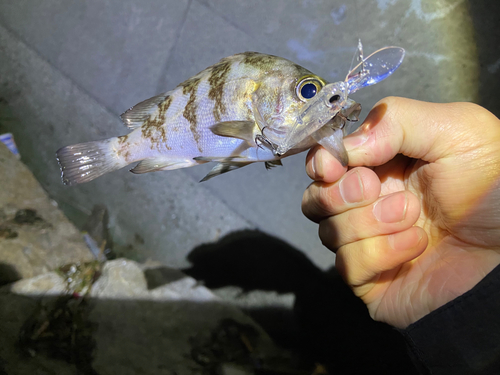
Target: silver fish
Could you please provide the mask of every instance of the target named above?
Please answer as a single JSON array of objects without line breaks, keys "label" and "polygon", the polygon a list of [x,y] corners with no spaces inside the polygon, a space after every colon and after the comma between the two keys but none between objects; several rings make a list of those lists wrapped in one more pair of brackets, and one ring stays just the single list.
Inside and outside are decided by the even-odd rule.
[{"label": "silver fish", "polygon": [[376,83],[391,74],[401,63],[405,51],[397,47],[385,47],[394,53],[388,57],[381,49],[364,60],[360,42],[357,53],[358,66],[351,70],[343,82],[329,83],[306,69],[284,58],[253,52],[246,52],[227,57],[177,86],[174,90],[156,96],[139,103],[121,115],[124,124],[132,130],[129,134],[104,140],[78,144],[61,148],[55,153],[61,169],[63,184],[70,185],[87,182],[105,174],[139,161],[131,172],[142,173],[183,168],[214,161],[218,163],[201,181],[255,162],[265,162],[266,169],[280,164],[282,158],[304,151],[320,142],[346,166],[348,161],[342,138],[346,133],[348,120],[356,120],[361,108],[359,104],[348,98],[349,94],[362,87]]}]

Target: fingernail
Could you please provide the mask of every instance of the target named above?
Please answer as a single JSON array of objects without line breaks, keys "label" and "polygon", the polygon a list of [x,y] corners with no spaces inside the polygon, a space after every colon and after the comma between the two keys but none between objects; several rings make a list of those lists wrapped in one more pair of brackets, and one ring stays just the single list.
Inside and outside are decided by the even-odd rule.
[{"label": "fingernail", "polygon": [[349,174],[341,180],[339,187],[340,193],[345,203],[353,203],[360,202],[364,200],[364,195],[363,186],[360,175],[356,169],[354,172]]},{"label": "fingernail", "polygon": [[312,168],[314,173],[318,178],[322,178],[324,177],[323,168],[323,151],[322,149],[318,149],[315,153],[312,160]]},{"label": "fingernail", "polygon": [[388,242],[390,247],[396,251],[402,251],[416,247],[419,243],[421,241],[422,237],[421,231],[412,229],[414,230],[407,230],[403,232],[392,234],[388,236]]},{"label": "fingernail", "polygon": [[406,193],[402,194],[395,194],[384,198],[375,204],[373,209],[373,213],[376,219],[381,222],[388,223],[394,223],[402,221],[405,218],[408,201]]}]

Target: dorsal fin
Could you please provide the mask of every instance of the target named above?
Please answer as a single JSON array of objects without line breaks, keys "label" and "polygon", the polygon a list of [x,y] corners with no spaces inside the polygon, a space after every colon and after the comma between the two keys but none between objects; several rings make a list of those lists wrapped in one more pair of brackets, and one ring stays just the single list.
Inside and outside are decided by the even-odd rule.
[{"label": "dorsal fin", "polygon": [[123,122],[128,128],[133,129],[141,126],[145,121],[149,119],[152,114],[156,113],[160,104],[168,98],[170,94],[170,92],[161,94],[145,100],[137,104],[125,112],[120,116]]}]

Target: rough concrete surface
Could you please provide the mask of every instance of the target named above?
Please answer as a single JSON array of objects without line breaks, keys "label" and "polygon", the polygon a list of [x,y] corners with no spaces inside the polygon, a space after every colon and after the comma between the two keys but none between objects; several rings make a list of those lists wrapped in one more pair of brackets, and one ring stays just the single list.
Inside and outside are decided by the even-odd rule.
[{"label": "rough concrete surface", "polygon": [[27,167],[17,159],[4,145],[0,143],[0,285],[20,279],[32,277],[47,272],[65,264],[80,261],[92,260],[92,255],[85,244],[79,231],[74,227],[57,207],[56,203],[52,201]]},{"label": "rough concrete surface", "polygon": [[85,375],[106,374],[211,374],[215,372],[226,375],[251,374],[256,366],[276,366],[286,368],[292,366],[289,355],[275,347],[269,336],[255,322],[236,307],[224,302],[197,281],[178,270],[166,267],[155,261],[142,265],[129,260],[119,259],[102,263],[98,262],[82,239],[82,235],[49,198],[27,167],[14,156],[4,145],[0,144],[0,301],[0,374],[18,375],[33,374],[81,374]]},{"label": "rough concrete surface", "polygon": [[[182,170],[134,176],[123,169],[88,184],[71,188],[61,186],[53,152],[62,146],[127,133],[118,118],[120,113],[143,99],[169,89],[225,56],[238,52],[253,50],[279,55],[293,60],[329,80],[344,79],[359,37],[363,40],[366,53],[387,45],[399,45],[407,50],[406,58],[400,69],[386,81],[356,93],[355,97],[363,106],[363,117],[376,101],[387,95],[398,95],[430,101],[479,100],[478,79],[488,87],[499,74],[495,64],[500,56],[497,48],[480,49],[482,66],[479,66],[475,40],[488,40],[489,33],[482,27],[474,31],[475,20],[490,19],[495,12],[477,15],[479,1],[470,6],[463,0],[326,1],[293,0],[257,1],[208,0],[158,1],[113,0],[108,2],[47,0],[36,2],[21,0],[13,2],[0,2],[0,96],[7,101],[22,125],[12,128],[24,160],[49,193],[71,217],[88,214],[95,203],[106,203],[115,236],[122,245],[128,245],[137,259],[152,258],[174,266],[186,266],[185,256],[198,244],[212,241],[233,230],[254,227],[288,241],[307,254],[323,270],[334,264],[334,256],[322,246],[317,236],[317,226],[303,217],[299,208],[302,194],[309,181],[304,172],[304,154],[285,159],[283,168],[266,171],[262,165],[252,165],[201,184],[197,182],[207,171],[209,165]],[[134,242],[137,233],[144,243]],[[491,99],[492,92],[482,90]]]}]

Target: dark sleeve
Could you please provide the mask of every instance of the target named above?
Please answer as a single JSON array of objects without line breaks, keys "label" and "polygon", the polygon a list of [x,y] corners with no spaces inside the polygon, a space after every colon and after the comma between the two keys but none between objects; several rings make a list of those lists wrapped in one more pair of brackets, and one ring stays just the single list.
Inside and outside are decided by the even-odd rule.
[{"label": "dark sleeve", "polygon": [[499,265],[472,289],[459,297],[436,310],[401,331],[407,342],[411,356],[422,374],[445,375],[480,374],[500,374],[500,266]]}]

